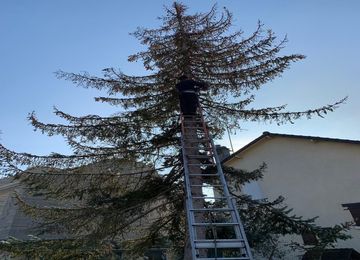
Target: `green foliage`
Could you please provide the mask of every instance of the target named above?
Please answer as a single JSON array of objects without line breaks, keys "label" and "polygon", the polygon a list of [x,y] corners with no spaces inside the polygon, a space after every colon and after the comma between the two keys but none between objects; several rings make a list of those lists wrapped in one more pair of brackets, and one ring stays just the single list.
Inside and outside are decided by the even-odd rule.
[{"label": "green foliage", "polygon": [[[39,121],[34,112],[28,115],[33,128],[48,136],[59,135],[64,137],[73,151],[73,155],[52,154],[45,156],[14,152],[0,145],[0,169],[4,174],[17,176],[28,188],[30,193],[41,193],[50,200],[55,198],[62,203],[44,207],[27,201],[19,197],[19,202],[26,213],[42,221],[44,232],[65,232],[70,240],[35,241],[3,243],[2,249],[19,254],[23,253],[58,259],[69,256],[68,250],[62,251],[62,247],[74,250],[74,254],[85,252],[91,240],[91,248],[100,248],[104,245],[111,247],[112,243],[119,244],[137,255],[154,245],[165,244],[179,253],[184,248],[186,235],[185,224],[183,174],[180,150],[180,129],[178,121],[179,111],[178,98],[174,87],[178,76],[187,74],[194,79],[207,82],[211,88],[200,99],[212,135],[220,139],[228,125],[238,129],[242,121],[268,121],[280,124],[293,121],[302,117],[322,116],[333,110],[344,100],[318,108],[297,112],[287,112],[284,105],[266,108],[253,107],[254,92],[283,73],[293,62],[303,59],[303,55],[279,55],[287,39],[278,40],[271,30],[265,30],[261,22],[251,36],[245,37],[242,31],[229,32],[232,25],[232,15],[226,8],[218,17],[215,6],[207,13],[190,15],[186,13],[186,6],[175,2],[171,8],[166,8],[162,26],[157,29],[139,29],[133,34],[147,49],[128,57],[130,62],[141,61],[148,74],[139,76],[126,75],[116,68],[105,68],[101,77],[84,73],[80,74],[57,71],[57,77],[68,80],[81,87],[105,90],[109,96],[95,98],[95,100],[119,107],[119,113],[108,117],[93,115],[76,117],[55,108],[53,112],[68,124],[49,124]],[[290,215],[289,209],[279,207],[283,199],[272,202],[253,201],[249,197],[237,195],[246,230],[254,247],[259,248],[279,234],[297,234],[313,224],[313,219],[306,220]],[[258,170],[250,172],[225,169],[228,180],[234,183],[234,189],[240,189],[243,183],[261,178],[262,167]]]},{"label": "green foliage", "polygon": [[56,240],[41,240],[35,237],[31,240],[25,241],[19,240],[15,238],[9,238],[8,240],[0,242],[0,251],[11,252],[10,256],[24,256],[30,259],[52,259],[56,260],[75,259],[100,259],[101,256],[111,256],[112,254],[111,248],[109,245],[93,244],[89,241],[73,240],[68,239],[64,239],[60,241]]}]

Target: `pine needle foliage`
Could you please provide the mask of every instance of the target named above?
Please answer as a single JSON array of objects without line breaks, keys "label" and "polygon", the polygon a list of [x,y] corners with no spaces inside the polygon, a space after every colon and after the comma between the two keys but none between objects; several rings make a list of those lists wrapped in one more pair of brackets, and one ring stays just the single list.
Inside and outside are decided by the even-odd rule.
[{"label": "pine needle foliage", "polygon": [[[55,108],[53,112],[68,124],[51,124],[41,122],[33,111],[28,117],[35,129],[48,136],[59,135],[64,137],[73,151],[73,155],[52,154],[45,156],[14,152],[0,145],[0,160],[2,173],[19,177],[32,194],[41,192],[42,196],[67,202],[62,206],[42,207],[26,202],[19,197],[19,201],[26,213],[40,220],[48,231],[65,232],[71,238],[63,245],[88,245],[82,241],[93,241],[93,248],[116,243],[130,252],[139,253],[151,247],[166,244],[179,252],[183,251],[186,235],[184,205],[183,172],[180,151],[180,136],[178,95],[174,87],[180,75],[187,74],[193,79],[206,82],[211,87],[200,99],[212,136],[221,138],[228,125],[237,130],[243,121],[268,121],[279,124],[291,122],[297,119],[323,115],[334,110],[344,100],[318,108],[295,112],[286,111],[284,105],[262,108],[253,107],[254,92],[281,75],[292,63],[304,59],[303,54],[280,55],[287,38],[278,40],[272,31],[264,29],[263,24],[258,23],[256,30],[248,37],[241,31],[232,31],[232,14],[226,9],[218,12],[215,5],[208,13],[188,14],[186,6],[176,2],[170,7],[166,8],[160,28],[154,29],[139,28],[133,35],[145,46],[145,50],[129,56],[129,62],[142,62],[147,74],[138,76],[127,75],[117,68],[105,68],[101,77],[80,73],[56,72],[57,78],[68,80],[81,87],[103,90],[109,95],[95,98],[97,102],[104,102],[119,108],[119,114],[104,117],[89,115],[77,117]],[[312,219],[306,220],[290,215],[288,209],[279,207],[281,199],[271,202],[252,201],[249,197],[237,195],[251,244],[259,248],[275,235],[300,233],[307,229],[316,229]],[[41,241],[6,244],[2,249],[19,252],[18,247],[25,246],[27,256],[33,248],[33,254],[38,254],[45,243],[44,257],[49,255],[47,249],[60,250],[62,241]],[[239,189],[243,183],[261,178],[261,168],[252,172],[237,171],[233,169],[224,170],[227,177]],[[56,259],[69,258],[68,249],[65,254],[53,254]],[[74,254],[85,252],[79,249]]]}]

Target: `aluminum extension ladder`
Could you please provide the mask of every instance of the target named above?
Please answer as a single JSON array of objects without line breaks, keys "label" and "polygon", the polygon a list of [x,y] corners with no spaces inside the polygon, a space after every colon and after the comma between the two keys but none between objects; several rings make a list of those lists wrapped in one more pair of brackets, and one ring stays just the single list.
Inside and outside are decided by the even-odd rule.
[{"label": "aluminum extension ladder", "polygon": [[181,139],[183,162],[185,177],[186,205],[188,228],[191,248],[192,260],[216,260],[224,259],[231,260],[253,260],[248,242],[234,200],[230,195],[217,153],[213,141],[210,136],[200,108],[198,114],[191,116],[181,116],[181,122],[182,134]]}]

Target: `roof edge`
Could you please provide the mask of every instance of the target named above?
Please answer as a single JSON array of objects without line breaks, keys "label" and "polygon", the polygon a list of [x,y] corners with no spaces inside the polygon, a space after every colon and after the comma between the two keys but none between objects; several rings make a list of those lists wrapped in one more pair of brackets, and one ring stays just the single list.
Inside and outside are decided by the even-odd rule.
[{"label": "roof edge", "polygon": [[311,136],[297,135],[285,134],[273,133],[266,131],[262,133],[262,135],[255,139],[238,150],[228,157],[223,160],[222,163],[223,163],[227,162],[235,157],[239,154],[246,150],[263,139],[267,137],[277,137],[296,138],[300,139],[299,138],[311,140],[316,141],[325,141],[342,143],[359,144],[360,144],[360,140],[353,140],[345,139],[331,138],[323,137]]}]

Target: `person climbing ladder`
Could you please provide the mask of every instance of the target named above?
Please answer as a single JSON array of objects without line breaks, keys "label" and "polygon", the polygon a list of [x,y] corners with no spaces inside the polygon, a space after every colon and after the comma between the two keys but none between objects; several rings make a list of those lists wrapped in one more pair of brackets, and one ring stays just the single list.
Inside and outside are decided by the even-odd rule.
[{"label": "person climbing ladder", "polygon": [[188,76],[184,75],[179,78],[180,82],[176,84],[176,88],[179,93],[180,104],[180,108],[183,115],[195,115],[198,107],[199,107],[199,103],[198,92],[201,90],[205,90],[209,87],[208,86],[205,82],[196,81],[191,79],[190,80]]}]

